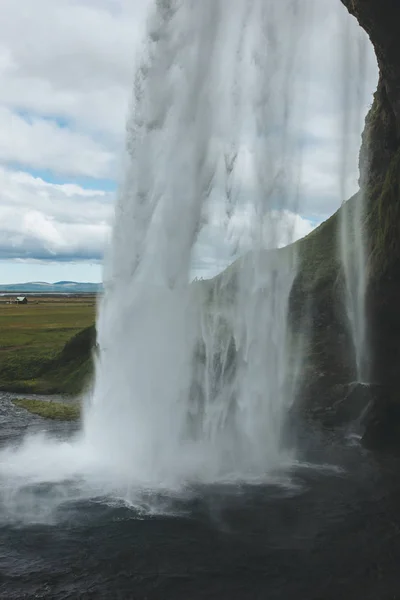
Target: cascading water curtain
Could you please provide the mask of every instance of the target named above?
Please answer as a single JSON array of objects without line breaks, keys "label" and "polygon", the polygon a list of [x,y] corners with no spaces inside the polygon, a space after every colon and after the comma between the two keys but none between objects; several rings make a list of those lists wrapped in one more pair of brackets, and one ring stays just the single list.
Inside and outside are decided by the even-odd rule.
[{"label": "cascading water curtain", "polygon": [[[126,177],[120,191],[116,211],[112,248],[106,267],[105,296],[99,310],[98,329],[99,355],[92,401],[85,414],[85,437],[107,464],[135,480],[171,485],[184,479],[213,479],[230,476],[244,477],[263,474],[285,462],[286,456],[281,443],[281,430],[290,399],[285,392],[287,349],[287,302],[295,271],[294,255],[286,252],[276,259],[267,252],[292,240],[292,221],[297,213],[301,150],[294,125],[299,121],[296,62],[307,13],[299,0],[240,0],[230,3],[223,0],[158,0],[149,23],[147,50],[135,77],[134,100],[128,128]],[[200,230],[204,235],[214,224],[222,240],[248,254],[237,274],[237,294],[223,306],[205,305],[190,284],[192,253]],[[196,403],[192,398],[195,389],[199,390]]]},{"label": "cascading water curtain", "polygon": [[284,446],[282,437],[286,414],[294,398],[295,387],[288,384],[289,372],[288,298],[296,271],[296,249],[276,253],[276,248],[294,241],[293,218],[298,213],[302,150],[299,138],[299,124],[305,98],[298,95],[298,71],[299,46],[304,52],[307,47],[303,38],[304,26],[310,16],[313,3],[286,2],[280,3],[262,1],[240,3],[243,14],[226,14],[224,38],[233,41],[232,47],[225,45],[228,55],[236,58],[231,62],[224,106],[225,111],[224,162],[220,167],[224,175],[225,203],[220,209],[219,228],[235,251],[245,256],[217,279],[211,301],[206,305],[203,316],[204,367],[199,369],[198,384],[197,419],[200,423],[200,437],[206,441],[220,473],[249,477],[258,477],[290,461],[290,454]]},{"label": "cascading water curtain", "polygon": [[350,201],[346,202],[352,185],[351,178],[354,173],[352,167],[353,158],[357,155],[360,144],[359,132],[362,128],[362,124],[366,109],[366,99],[365,82],[367,78],[368,38],[361,28],[353,29],[347,11],[343,10],[341,23],[342,39],[341,57],[342,61],[342,96],[341,111],[342,117],[340,159],[339,189],[342,202],[340,214],[339,252],[343,269],[345,286],[345,305],[354,348],[357,383],[369,383],[369,355],[365,301],[367,281],[365,223],[364,214],[364,193],[362,188]]}]

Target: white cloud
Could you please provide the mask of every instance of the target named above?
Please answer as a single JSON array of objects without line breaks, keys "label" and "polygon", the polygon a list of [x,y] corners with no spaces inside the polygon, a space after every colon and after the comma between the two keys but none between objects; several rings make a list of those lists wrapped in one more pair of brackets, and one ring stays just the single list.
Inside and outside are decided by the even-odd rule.
[{"label": "white cloud", "polygon": [[114,174],[112,169],[114,155],[88,136],[68,129],[59,127],[56,123],[35,117],[27,119],[23,118],[4,107],[0,107],[0,160],[4,163],[18,163],[25,166],[37,169],[50,169],[58,174],[108,178]]},{"label": "white cloud", "polygon": [[110,2],[77,0],[21,0],[17,3],[13,0],[2,0],[2,18],[0,22],[0,101],[5,105],[40,114],[61,116],[73,121],[85,128],[104,131],[120,137],[123,131],[132,79],[135,51],[143,32],[143,26],[149,0],[114,0]]},{"label": "white cloud", "polygon": [[[114,0],[110,1],[66,0],[20,0],[17,4],[12,0],[2,0],[0,26],[0,161],[17,163],[27,168],[51,169],[56,172],[75,176],[106,177],[115,176],[115,156],[120,154],[123,144],[125,123],[130,95],[135,53],[144,30],[143,26],[149,0]],[[62,120],[68,127],[58,126]]]},{"label": "white cloud", "polygon": [[46,260],[101,260],[109,234],[112,217],[112,205],[110,195],[98,190],[88,190],[76,185],[61,185],[51,184],[22,172],[14,172],[0,167],[0,259],[28,258]]}]

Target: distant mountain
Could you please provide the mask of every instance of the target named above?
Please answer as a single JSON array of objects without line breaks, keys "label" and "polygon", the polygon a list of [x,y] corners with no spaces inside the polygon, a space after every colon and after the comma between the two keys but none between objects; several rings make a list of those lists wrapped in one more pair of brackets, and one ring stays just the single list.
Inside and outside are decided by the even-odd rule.
[{"label": "distant mountain", "polygon": [[97,293],[101,292],[103,288],[101,283],[80,282],[68,281],[60,281],[55,283],[39,282],[32,282],[13,284],[8,284],[0,285],[0,293],[58,293],[62,294],[77,293]]}]

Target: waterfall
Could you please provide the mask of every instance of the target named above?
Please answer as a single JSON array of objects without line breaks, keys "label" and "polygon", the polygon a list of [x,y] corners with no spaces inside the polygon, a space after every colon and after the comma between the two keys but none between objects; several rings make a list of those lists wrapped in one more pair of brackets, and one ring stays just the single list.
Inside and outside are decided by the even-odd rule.
[{"label": "waterfall", "polygon": [[[16,507],[36,515],[35,485],[55,484],[54,495],[45,500],[55,510],[67,499],[98,498],[127,503],[147,512],[175,490],[182,494],[196,485],[218,482],[286,482],[297,455],[287,418],[296,395],[297,379],[307,377],[302,356],[308,351],[307,331],[291,332],[288,326],[289,295],[302,256],[297,257],[296,224],[303,217],[321,215],[326,208],[315,209],[330,183],[324,159],[316,171],[304,162],[318,163],[318,150],[327,139],[319,111],[335,97],[337,82],[319,55],[326,31],[315,26],[314,18],[325,19],[326,6],[315,0],[156,0],[149,18],[146,41],[134,79],[132,103],[127,124],[125,174],[118,193],[111,246],[105,261],[105,293],[99,305],[97,321],[98,346],[93,387],[84,400],[82,427],[75,436],[64,441],[46,436],[27,436],[18,448],[7,447],[0,454],[0,478],[4,483],[0,498],[10,515]],[[362,195],[342,208],[340,251],[346,285],[346,308],[356,352],[359,379],[365,379],[365,255],[362,233]],[[349,59],[343,76],[341,194],[344,199],[351,172],[347,160],[359,138],[352,132],[360,112],[360,92],[364,69],[362,46],[355,52],[353,33],[346,30],[344,52]],[[221,268],[214,279],[193,282],[193,265],[199,255]],[[356,71],[358,86],[350,78]]]},{"label": "waterfall", "polygon": [[342,73],[342,127],[340,155],[340,196],[343,202],[340,212],[339,252],[345,280],[345,305],[354,348],[357,382],[366,384],[369,380],[369,352],[367,336],[366,301],[367,270],[366,263],[366,247],[364,213],[364,192],[362,188],[349,202],[344,202],[349,194],[349,186],[351,157],[356,155],[359,145],[358,133],[365,113],[365,80],[366,82],[368,40],[364,31],[360,29],[353,31],[347,11],[343,16]]},{"label": "waterfall", "polygon": [[[240,0],[233,5],[222,0],[158,0],[149,24],[147,48],[135,79],[133,104],[128,126],[126,175],[117,203],[112,248],[106,264],[105,295],[98,312],[99,355],[91,404],[85,412],[84,438],[104,460],[120,469],[125,464],[133,479],[151,482],[262,476],[290,460],[282,439],[285,416],[292,399],[287,384],[288,354],[287,305],[296,265],[294,251],[277,253],[273,249],[294,239],[289,217],[299,208],[297,189],[301,165],[299,145],[295,137],[296,52],[307,14],[298,1]],[[217,224],[219,235],[233,248],[246,256],[215,282],[190,285],[191,260],[199,233],[204,234],[211,221]]]}]

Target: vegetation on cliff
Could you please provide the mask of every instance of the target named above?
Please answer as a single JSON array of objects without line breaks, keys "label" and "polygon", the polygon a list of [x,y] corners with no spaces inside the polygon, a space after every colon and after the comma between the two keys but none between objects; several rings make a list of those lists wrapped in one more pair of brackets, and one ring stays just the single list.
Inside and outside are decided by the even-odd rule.
[{"label": "vegetation on cliff", "polygon": [[386,276],[398,276],[400,272],[400,148],[393,156],[384,175],[383,181],[376,184],[369,189],[367,197],[368,203],[368,227],[370,243],[370,276],[372,280],[382,281]]}]

